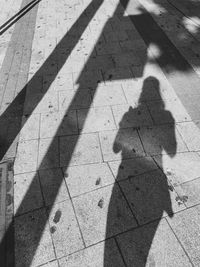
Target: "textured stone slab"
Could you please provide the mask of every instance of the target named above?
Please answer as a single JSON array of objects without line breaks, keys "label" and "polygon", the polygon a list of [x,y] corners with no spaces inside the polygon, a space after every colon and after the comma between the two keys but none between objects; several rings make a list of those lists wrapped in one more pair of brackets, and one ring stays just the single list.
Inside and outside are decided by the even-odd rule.
[{"label": "textured stone slab", "polygon": [[61,167],[71,165],[75,165],[93,163],[102,162],[102,158],[100,148],[100,146],[97,134],[85,134],[77,136],[72,136],[60,137],[60,165]]},{"label": "textured stone slab", "polygon": [[14,210],[15,214],[17,213],[18,215],[35,209],[43,206],[43,202],[39,181],[38,176],[36,172],[30,172],[32,173],[27,173],[15,175],[14,178]]},{"label": "textured stone slab", "polygon": [[88,90],[82,90],[79,88],[77,92],[73,90],[69,91],[60,91],[59,94],[59,110],[63,110],[67,111],[69,109],[76,109],[85,108],[89,108],[91,104],[91,98],[90,91]]},{"label": "textured stone slab", "polygon": [[84,193],[103,187],[110,184],[114,183],[114,178],[107,164],[105,163],[101,163],[97,164],[92,164],[88,165],[78,166],[69,167],[65,172],[65,178],[71,197],[77,196]]},{"label": "textured stone slab", "polygon": [[184,202],[187,207],[192,207],[190,206],[196,205],[200,203],[200,193],[199,195],[200,189],[200,178],[193,180],[182,184],[175,187],[175,189],[179,196],[179,200]]},{"label": "textured stone slab", "polygon": [[195,206],[195,207],[185,210],[175,215],[172,219],[168,219],[168,221],[177,237],[183,246],[191,260],[194,265],[197,266],[200,264],[200,241],[199,237],[200,227],[200,208],[199,206]]},{"label": "textured stone slab", "polygon": [[124,258],[126,263],[128,267],[135,266],[157,266],[170,267],[177,266],[192,266],[190,262],[183,249],[176,238],[174,234],[165,220],[160,220],[162,221],[157,221],[134,230],[128,232],[118,236],[116,241],[118,242]]},{"label": "textured stone slab", "polygon": [[173,213],[181,210],[185,208],[184,203],[178,199],[177,195],[173,189],[171,189],[168,183],[167,178],[160,170],[156,170],[158,171],[154,171],[133,177],[125,181],[120,182],[120,186],[122,189],[130,205],[133,212],[138,220],[139,224],[143,224],[152,221],[156,219],[160,219],[164,216],[168,215],[171,217]]},{"label": "textured stone slab", "polygon": [[158,168],[157,166],[151,157],[140,157],[138,158],[130,159],[119,161],[114,161],[108,162],[109,165],[112,171],[112,172],[117,180],[118,181],[128,179],[141,174],[155,170]]},{"label": "textured stone slab", "polygon": [[59,167],[59,155],[58,138],[56,137],[52,140],[51,138],[41,139],[40,138],[39,145],[38,164],[38,168],[41,169],[46,169],[55,167]]},{"label": "textured stone slab", "polygon": [[49,227],[47,223],[47,218],[44,209],[38,210],[15,218],[15,262],[17,267],[23,265],[32,266],[36,266],[47,262],[55,259],[55,256],[52,242],[49,230]]},{"label": "textured stone slab", "polygon": [[76,113],[75,109],[71,111],[67,112],[67,114],[64,113],[66,112],[58,112],[52,113],[42,114],[41,118],[40,133],[40,138],[47,138],[57,136],[68,135],[77,134],[78,132]]},{"label": "textured stone slab", "polygon": [[53,208],[50,209],[50,215],[49,219],[50,225],[50,231],[52,235],[53,241],[54,244],[57,257],[61,257],[67,255],[84,248],[83,243],[79,229],[73,209],[71,202],[69,200],[59,203],[55,204]]},{"label": "textured stone slab", "polygon": [[[117,185],[113,186],[111,185],[80,196],[73,199],[74,204],[76,213],[80,226],[86,246],[91,245],[95,243],[103,240],[116,234],[136,226],[135,220],[122,194]],[[107,224],[109,220],[109,225]]]},{"label": "textured stone slab", "polygon": [[129,158],[132,158],[140,156],[144,156],[144,153],[142,145],[138,135],[137,131],[134,130],[130,128],[126,128],[128,129],[123,129],[118,131],[118,133],[116,130],[110,131],[100,132],[100,139],[101,145],[104,161],[119,160],[120,160],[122,156],[123,159]]},{"label": "textured stone slab", "polygon": [[97,107],[99,108],[83,109],[78,110],[78,122],[79,128],[83,133],[98,132],[96,131],[111,130],[116,129],[116,128],[114,120],[111,109],[110,107]]},{"label": "textured stone slab", "polygon": [[103,85],[103,84],[98,87],[96,91],[92,91],[93,95],[94,93],[93,105],[94,107],[111,105],[124,104],[127,102],[121,86],[119,85],[112,85],[112,83],[108,85]]},{"label": "textured stone slab", "polygon": [[175,186],[194,179],[200,177],[200,159],[199,155],[195,152],[187,152],[185,153],[178,153],[172,157],[171,155],[156,156],[155,159],[158,165],[162,168],[164,172],[167,176],[170,182]]},{"label": "textured stone slab", "polygon": [[172,154],[172,156],[178,152],[183,152],[188,151],[188,150],[180,135],[174,127],[174,125],[161,125],[163,126],[145,127],[140,129],[139,132],[144,148],[148,155],[165,154]]},{"label": "textured stone slab", "polygon": [[19,140],[21,141],[34,139],[38,139],[39,137],[40,118],[40,114],[32,114],[32,115],[26,118],[27,117],[23,117],[22,120],[22,129],[20,131],[20,138]]},{"label": "textured stone slab", "polygon": [[149,126],[153,125],[153,122],[149,112],[147,108],[145,102],[144,104],[136,106],[122,105],[113,106],[112,108],[114,116],[116,123],[120,128],[136,127],[145,126],[143,125]]},{"label": "textured stone slab", "polygon": [[27,141],[23,141],[19,142],[18,147],[17,153],[14,166],[14,170],[15,174],[34,171],[37,169],[38,145],[38,140],[29,140]]},{"label": "textured stone slab", "polygon": [[182,122],[186,121],[190,121],[191,119],[187,111],[182,104],[178,98],[174,98],[176,99],[169,99],[171,100],[166,99],[163,101],[156,101],[148,102],[147,105],[153,118],[153,119],[157,125],[167,123]]},{"label": "textured stone slab", "polygon": [[[125,266],[122,260],[121,256],[114,240],[112,238],[104,243],[105,242],[102,242],[96,245],[94,245],[79,252],[73,254],[67,257],[63,258],[59,260],[60,267],[66,267],[64,266],[73,267],[78,267],[76,266],[83,267],[113,267],[117,266],[121,267]],[[107,257],[106,258],[104,254],[105,249],[106,247],[106,253]]]},{"label": "textured stone slab", "polygon": [[56,169],[51,169],[41,170],[40,169],[39,174],[44,200],[46,205],[49,205],[69,199],[69,197],[67,189],[63,176],[61,169]]},{"label": "textured stone slab", "polygon": [[180,134],[190,151],[199,151],[200,149],[200,122],[198,121],[194,121],[196,122],[189,122],[179,123],[177,124],[177,128]]}]

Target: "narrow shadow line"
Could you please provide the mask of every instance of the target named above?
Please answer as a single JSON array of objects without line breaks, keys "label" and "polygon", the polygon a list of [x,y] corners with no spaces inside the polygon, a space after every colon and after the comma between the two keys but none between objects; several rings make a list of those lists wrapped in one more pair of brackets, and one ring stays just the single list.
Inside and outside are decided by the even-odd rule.
[{"label": "narrow shadow line", "polygon": [[7,30],[22,17],[28,12],[36,5],[42,0],[33,0],[12,17],[8,20],[2,25],[0,27],[0,35],[1,35]]}]

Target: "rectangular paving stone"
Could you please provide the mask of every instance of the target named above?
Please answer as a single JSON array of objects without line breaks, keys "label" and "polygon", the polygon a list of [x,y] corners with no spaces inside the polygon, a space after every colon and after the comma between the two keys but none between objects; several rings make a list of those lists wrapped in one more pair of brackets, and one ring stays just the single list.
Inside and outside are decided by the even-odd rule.
[{"label": "rectangular paving stone", "polygon": [[175,189],[179,196],[179,200],[184,202],[187,207],[190,207],[196,205],[200,203],[200,197],[199,193],[200,187],[200,180],[198,177],[197,179],[181,184],[175,187]]},{"label": "rectangular paving stone", "polygon": [[44,209],[38,210],[15,218],[15,262],[17,267],[22,265],[33,266],[37,266],[45,263],[48,261],[54,260],[55,258],[54,250],[48,224],[46,224],[48,219],[47,218]]},{"label": "rectangular paving stone", "polygon": [[60,91],[59,94],[59,110],[63,110],[68,111],[68,109],[76,109],[85,108],[89,108],[91,104],[91,98],[90,91],[88,90],[84,90],[78,89],[77,93],[73,90],[65,91]]},{"label": "rectangular paving stone", "polygon": [[141,174],[150,172],[159,168],[157,166],[151,157],[140,157],[138,158],[130,159],[119,161],[112,161],[108,162],[109,165],[115,178],[118,181],[129,179]]},{"label": "rectangular paving stone", "polygon": [[138,105],[131,106],[129,105],[120,105],[112,106],[112,108],[115,120],[117,125],[121,128],[136,127],[144,126],[149,126],[153,125],[153,122],[149,112],[147,108],[145,103],[141,105],[136,106]]},{"label": "rectangular paving stone", "polygon": [[92,108],[88,109],[82,109],[78,110],[77,114],[78,118],[78,126],[82,133],[87,133],[100,131],[107,130],[111,130],[116,129],[116,128],[113,116],[112,111],[110,107],[105,106],[105,107]]},{"label": "rectangular paving stone", "polygon": [[169,100],[165,99],[163,103],[162,99],[161,101],[156,101],[148,102],[147,105],[148,107],[155,124],[161,124],[168,123],[181,122],[190,121],[191,119],[187,111],[182,104],[179,99],[175,98],[177,99],[171,99]]},{"label": "rectangular paving stone", "polygon": [[71,197],[77,196],[84,193],[95,190],[97,189],[113,183],[115,182],[114,178],[107,164],[105,163],[99,163],[97,164],[93,164],[80,166],[76,166],[70,167],[66,170],[64,169],[65,174],[65,178]]},{"label": "rectangular paving stone", "polygon": [[185,250],[190,258],[194,266],[198,266],[200,261],[200,241],[198,237],[199,236],[200,226],[199,222],[200,220],[200,206],[196,206],[189,209],[187,209],[181,212],[176,214],[173,218],[169,219],[168,217],[168,221],[174,232]]},{"label": "rectangular paving stone", "polygon": [[81,236],[79,229],[73,209],[71,202],[66,200],[66,201],[59,203],[55,204],[53,208],[49,210],[50,214],[49,220],[50,226],[50,231],[52,235],[54,245],[57,257],[62,257],[84,248],[83,242]]},{"label": "rectangular paving stone", "polygon": [[28,141],[23,141],[19,142],[17,152],[15,161],[14,166],[14,170],[15,174],[28,172],[35,171],[37,168],[38,147],[38,140],[26,140]]},{"label": "rectangular paving stone", "polygon": [[103,81],[102,72],[101,74],[100,70],[90,70],[88,71],[83,71],[80,76],[80,74],[79,72],[77,73],[73,73],[74,88],[77,89],[79,88],[85,90],[89,89],[92,90],[92,89],[96,89],[99,84]]},{"label": "rectangular paving stone", "polygon": [[148,155],[167,154],[172,154],[172,156],[178,152],[183,152],[188,151],[188,150],[180,135],[173,124],[168,124],[170,125],[165,125],[146,127],[141,128],[139,131],[143,145],[145,150]]},{"label": "rectangular paving stone", "polygon": [[39,183],[38,174],[35,172],[30,172],[32,173],[27,173],[15,175],[14,178],[14,213],[18,215],[39,208],[43,206],[43,202],[40,185]]},{"label": "rectangular paving stone", "polygon": [[187,152],[185,153],[178,153],[172,157],[169,155],[158,156],[154,157],[157,163],[167,176],[170,182],[175,186],[192,180],[196,178],[200,177],[199,173],[200,167],[200,158],[197,152]]},{"label": "rectangular paving stone", "polygon": [[122,189],[130,205],[132,210],[136,217],[140,225],[147,223],[156,219],[161,219],[162,217],[167,215],[171,217],[173,213],[181,210],[185,208],[184,203],[178,200],[177,195],[174,190],[170,190],[170,185],[167,180],[167,178],[160,170],[156,170],[130,178],[130,179],[120,182],[120,186]]},{"label": "rectangular paving stone", "polygon": [[136,222],[122,194],[117,185],[111,185],[80,196],[73,199],[75,210],[80,226],[86,246],[88,246],[96,243],[114,235],[136,226]]},{"label": "rectangular paving stone", "polygon": [[[118,131],[117,130],[100,132],[100,139],[101,145],[104,161],[121,160],[121,156],[123,159],[129,158],[133,158],[146,155],[144,153],[144,151],[141,142],[138,135],[137,131],[130,128],[126,128],[128,129],[122,129]],[[122,155],[121,154],[120,152],[122,152]]]},{"label": "rectangular paving stone", "polygon": [[62,172],[60,168],[55,168],[57,169],[52,169],[40,170],[39,173],[40,181],[42,189],[44,200],[46,205],[50,205],[59,202],[69,199],[69,195],[67,189],[63,176]]},{"label": "rectangular paving stone", "polygon": [[122,234],[117,237],[117,241],[122,252],[122,254],[128,267],[135,266],[161,266],[165,267],[172,266],[192,266],[189,260],[179,242],[170,228],[164,218],[163,220],[155,222],[149,224],[134,230]]},{"label": "rectangular paving stone", "polygon": [[26,115],[34,113],[43,113],[54,112],[58,111],[58,99],[57,92],[48,92],[50,93],[42,94],[27,95],[26,98],[24,106],[24,114]]},{"label": "rectangular paving stone", "polygon": [[69,135],[76,134],[78,133],[78,129],[76,111],[74,110],[70,110],[72,111],[68,111],[66,115],[65,112],[59,112],[42,114],[41,116],[40,133],[40,138],[48,138],[56,136]]},{"label": "rectangular paving stone", "polygon": [[52,138],[40,139],[39,144],[38,164],[38,168],[41,169],[46,169],[50,168],[59,167],[59,149],[58,138],[56,137],[54,137],[52,141]]},{"label": "rectangular paving stone", "polygon": [[[114,266],[124,267],[125,266],[123,262],[119,251],[114,240],[110,239],[111,240],[97,244],[68,256],[63,258],[59,260],[60,267],[66,267],[64,266],[73,267],[77,267],[75,266],[83,267],[87,266],[88,267],[107,267],[105,266],[116,267]],[[105,257],[104,252],[106,248],[106,256],[108,257]]]},{"label": "rectangular paving stone", "polygon": [[22,117],[22,127],[20,131],[20,141],[26,140],[37,139],[39,138],[39,134],[40,118],[40,114],[33,114],[28,117]]},{"label": "rectangular paving stone", "polygon": [[200,130],[200,123],[199,121],[196,121],[192,122],[187,122],[179,123],[177,124],[177,128],[180,134],[190,151],[199,151],[200,149],[200,134],[199,136]]},{"label": "rectangular paving stone", "polygon": [[98,134],[81,134],[83,135],[74,136],[70,136],[60,137],[60,149],[59,147],[60,155],[60,166],[62,167],[70,165],[77,165],[82,164],[95,163],[102,162],[102,158],[98,136]]},{"label": "rectangular paving stone", "polygon": [[121,84],[126,82],[130,79],[133,79],[134,77],[134,75],[132,73],[130,68],[129,67],[119,68],[115,68],[117,67],[111,69],[105,70],[103,69],[102,73],[103,75],[104,80],[106,84],[110,84],[114,85],[118,84],[122,85]]},{"label": "rectangular paving stone", "polygon": [[109,84],[111,85],[105,85],[103,84],[99,86],[96,91],[92,91],[93,99],[93,106],[95,107],[113,105],[122,104],[126,104],[126,102],[127,102],[125,97],[121,86],[119,85],[115,85]]},{"label": "rectangular paving stone", "polygon": [[55,86],[55,90],[62,91],[60,90],[65,91],[72,90],[74,88],[73,83],[73,74],[71,73],[65,73],[65,74],[63,73],[59,74],[58,72],[58,76],[56,78]]}]

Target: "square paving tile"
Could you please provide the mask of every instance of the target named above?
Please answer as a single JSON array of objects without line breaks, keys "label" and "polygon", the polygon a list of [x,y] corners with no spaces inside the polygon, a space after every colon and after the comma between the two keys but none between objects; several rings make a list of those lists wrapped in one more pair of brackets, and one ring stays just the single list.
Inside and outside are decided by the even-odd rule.
[{"label": "square paving tile", "polygon": [[149,112],[147,108],[145,102],[144,104],[137,106],[121,105],[113,106],[112,108],[114,116],[117,126],[121,128],[136,127],[145,126],[143,125],[149,126],[153,125],[153,122]]},{"label": "square paving tile", "polygon": [[49,211],[50,215],[49,219],[50,225],[50,231],[52,235],[53,241],[54,244],[57,257],[61,257],[67,255],[84,248],[83,242],[81,236],[79,229],[73,209],[70,199],[65,201],[60,203],[55,204]]},{"label": "square paving tile", "polygon": [[79,128],[83,133],[98,132],[96,131],[111,130],[116,129],[116,128],[113,117],[112,112],[110,107],[97,107],[99,108],[83,109],[78,110],[78,122]]},{"label": "square paving tile", "polygon": [[158,165],[161,167],[171,183],[175,186],[194,179],[200,177],[200,158],[197,152],[187,152],[185,153],[178,153],[174,156],[172,157],[169,155],[158,156],[154,157]]},{"label": "square paving tile", "polygon": [[41,209],[15,218],[15,259],[17,267],[26,266],[37,266],[51,260],[55,259],[55,256],[52,242],[49,229],[48,222],[47,224],[48,219],[46,216],[44,209]]},{"label": "square paving tile", "polygon": [[168,221],[173,230],[180,242],[183,246],[191,260],[194,265],[194,266],[198,266],[200,263],[200,241],[199,237],[200,227],[200,206],[195,206],[195,207],[188,209],[176,214],[173,218],[169,219],[168,217]]},{"label": "square paving tile", "polygon": [[161,219],[162,217],[167,215],[172,216],[173,212],[176,212],[185,209],[184,203],[178,199],[177,195],[173,189],[170,186],[167,180],[167,177],[159,170],[154,171],[133,177],[125,181],[120,182],[120,186],[122,189],[130,205],[133,212],[141,225],[148,222],[152,221],[156,219]]},{"label": "square paving tile", "polygon": [[[125,266],[122,260],[121,256],[114,240],[112,239],[111,239],[107,241],[97,244],[73,254],[67,257],[65,257],[59,260],[60,267],[66,267],[64,266],[73,267],[78,267],[76,266],[83,267],[114,267],[118,266],[119,267],[123,267]],[[107,257],[106,258],[104,254],[104,253],[106,249],[106,253]]]},{"label": "square paving tile", "polygon": [[150,127],[145,127],[140,129],[139,132],[145,150],[149,155],[166,154],[172,154],[172,156],[178,152],[183,152],[188,151],[188,150],[180,135],[174,127],[173,123],[172,125],[166,125]]},{"label": "square paving tile", "polygon": [[117,241],[121,250],[126,263],[128,267],[137,266],[135,267],[150,266],[157,266],[170,267],[177,266],[181,267],[184,266],[192,266],[184,251],[176,238],[174,234],[165,220],[154,222],[134,230],[128,232],[118,236]]},{"label": "square paving tile", "polygon": [[128,179],[141,174],[151,171],[155,170],[158,168],[157,166],[151,157],[140,157],[138,158],[130,159],[119,161],[114,161],[108,162],[109,165],[115,178],[117,179],[117,181]]},{"label": "square paving tile", "polygon": [[88,246],[112,236],[119,233],[136,226],[136,222],[121,192],[116,184],[114,185],[108,186],[94,191],[80,196],[72,199],[74,204],[76,213],[80,226],[86,246]]},{"label": "square paving tile", "polygon": [[28,172],[35,171],[37,168],[38,147],[38,140],[29,140],[27,141],[23,141],[19,142],[18,147],[17,153],[14,166],[14,170],[15,174]]},{"label": "square paving tile", "polygon": [[115,182],[114,178],[107,164],[105,163],[100,163],[98,164],[94,164],[78,166],[74,166],[70,167],[66,170],[64,168],[65,174],[65,179],[68,186],[71,197],[77,196],[84,193],[100,188],[113,183]]},{"label": "square paving tile", "polygon": [[102,158],[98,136],[98,134],[83,134],[81,135],[60,137],[60,165],[61,167],[71,165],[75,165],[93,163],[102,162]]},{"label": "square paving tile", "polygon": [[130,128],[126,128],[128,129],[122,129],[117,132],[117,130],[100,132],[100,138],[101,146],[103,154],[104,161],[119,160],[122,158],[124,159],[128,158],[132,158],[140,156],[144,156],[144,153],[142,145],[138,135],[137,131]]},{"label": "square paving tile", "polygon": [[35,209],[43,206],[43,201],[39,182],[37,173],[35,172],[30,172],[32,173],[27,173],[15,175],[14,178],[14,210],[15,214],[17,213],[18,215]]},{"label": "square paving tile", "polygon": [[42,139],[40,139],[39,143],[39,147],[38,164],[38,168],[41,169],[46,169],[50,168],[59,167],[59,155],[58,138],[56,137],[54,137],[52,141],[52,138]]},{"label": "square paving tile", "polygon": [[77,119],[75,110],[74,110],[67,112],[67,114],[64,113],[66,112],[59,112],[42,114],[41,117],[40,136],[40,138],[45,138],[57,136],[68,135],[77,134],[78,132]]},{"label": "square paving tile", "polygon": [[63,176],[62,172],[60,168],[56,169],[52,169],[40,170],[39,173],[42,190],[46,206],[47,205],[49,205],[69,199],[69,197],[67,189]]}]

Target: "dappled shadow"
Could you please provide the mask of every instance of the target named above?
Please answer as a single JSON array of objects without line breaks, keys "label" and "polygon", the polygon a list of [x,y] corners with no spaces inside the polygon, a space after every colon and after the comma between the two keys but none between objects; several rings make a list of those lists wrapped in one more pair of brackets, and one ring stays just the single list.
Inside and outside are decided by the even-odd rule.
[{"label": "dappled shadow", "polygon": [[[149,226],[140,228],[137,230],[120,235],[116,239],[117,241],[127,266],[137,266],[139,267],[146,266],[147,259],[156,230],[164,212],[172,218],[173,212],[170,198],[168,181],[162,170],[158,169],[152,157],[141,157],[136,148],[136,138],[132,143],[126,139],[127,135],[124,133],[130,129],[123,129],[124,122],[134,120],[141,108],[152,93],[152,80],[155,80],[154,84],[160,85],[154,77],[148,77],[144,82],[138,105],[138,107],[134,108],[130,107],[127,113],[125,113],[119,124],[119,130],[116,136],[113,146],[114,153],[121,153],[121,162],[113,189],[109,205],[107,218],[106,237],[107,238],[125,231],[131,228],[128,218],[121,218],[119,203],[119,188],[121,189],[125,197],[132,212],[133,218],[132,228],[152,222]],[[159,85],[155,90],[160,97],[160,104],[155,111],[165,118],[168,117],[171,126],[169,131],[155,135],[152,130],[150,134],[154,135],[154,139],[148,141],[150,147],[156,148],[156,154],[160,155],[164,152],[168,154],[172,157],[176,155],[176,143],[174,121],[172,114],[164,108],[164,103],[159,92]],[[109,257],[109,250],[105,242],[104,266],[114,266],[115,259]],[[145,127],[141,129],[142,136],[149,135],[149,129]],[[135,154],[130,161],[129,158],[133,149]],[[126,209],[127,207],[121,208]]]}]

